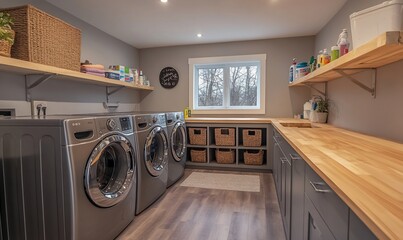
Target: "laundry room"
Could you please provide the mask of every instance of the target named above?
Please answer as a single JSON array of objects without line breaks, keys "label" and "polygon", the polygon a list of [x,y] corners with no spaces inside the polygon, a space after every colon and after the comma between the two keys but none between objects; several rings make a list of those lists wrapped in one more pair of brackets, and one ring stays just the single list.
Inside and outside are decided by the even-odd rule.
[{"label": "laundry room", "polygon": [[403,127],[403,112],[400,105],[403,101],[403,0],[336,0],[332,1],[258,0],[185,1],[181,0],[114,1],[100,0],[2,0],[0,4],[0,240],[29,239],[95,239],[100,240],[125,239],[287,239],[403,239]]}]

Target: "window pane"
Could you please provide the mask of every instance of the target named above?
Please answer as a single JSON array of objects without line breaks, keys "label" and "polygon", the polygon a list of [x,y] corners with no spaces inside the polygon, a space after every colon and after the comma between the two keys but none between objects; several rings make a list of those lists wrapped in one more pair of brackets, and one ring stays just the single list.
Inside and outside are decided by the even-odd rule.
[{"label": "window pane", "polygon": [[230,67],[230,106],[257,106],[258,76],[258,66],[237,66],[235,67]]},{"label": "window pane", "polygon": [[197,68],[198,78],[198,107],[209,106],[223,106],[223,90],[224,76],[224,72],[223,68]]}]

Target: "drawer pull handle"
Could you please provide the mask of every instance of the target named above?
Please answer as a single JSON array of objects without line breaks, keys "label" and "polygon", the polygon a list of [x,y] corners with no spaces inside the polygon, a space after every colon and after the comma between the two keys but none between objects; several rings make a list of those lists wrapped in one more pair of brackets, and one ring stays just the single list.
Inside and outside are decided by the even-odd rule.
[{"label": "drawer pull handle", "polygon": [[311,186],[312,186],[315,191],[315,192],[324,193],[328,193],[332,191],[329,189],[320,189],[320,187],[318,188],[317,186],[325,186],[325,183],[321,182],[314,182],[310,181]]},{"label": "drawer pull handle", "polygon": [[291,160],[295,161],[296,160],[301,160],[301,157],[298,155],[293,154],[289,154],[289,155],[291,159]]}]

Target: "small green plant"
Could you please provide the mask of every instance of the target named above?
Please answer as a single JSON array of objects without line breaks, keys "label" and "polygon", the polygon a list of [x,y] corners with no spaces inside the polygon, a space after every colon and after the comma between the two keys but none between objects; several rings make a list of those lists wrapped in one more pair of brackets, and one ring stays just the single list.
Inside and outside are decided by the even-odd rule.
[{"label": "small green plant", "polygon": [[0,12],[0,28],[6,28],[11,29],[11,26],[15,23],[12,21],[14,21],[10,14],[2,12]]},{"label": "small green plant", "polygon": [[12,30],[11,26],[14,24],[13,19],[8,13],[0,12],[0,40],[4,40],[10,42],[8,43],[13,44],[14,42],[14,38],[13,34],[11,30]]},{"label": "small green plant", "polygon": [[316,111],[319,112],[323,112],[328,113],[328,107],[329,105],[327,100],[321,99],[317,102],[317,107]]}]

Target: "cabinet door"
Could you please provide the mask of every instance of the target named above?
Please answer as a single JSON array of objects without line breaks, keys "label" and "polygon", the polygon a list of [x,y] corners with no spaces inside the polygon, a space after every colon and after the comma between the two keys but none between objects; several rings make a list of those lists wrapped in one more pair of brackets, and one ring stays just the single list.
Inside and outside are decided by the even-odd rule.
[{"label": "cabinet door", "polygon": [[305,166],[305,162],[299,155],[295,153],[289,154],[291,160],[292,166],[291,199],[291,240],[298,240],[302,239],[303,233],[304,208],[304,199]]},{"label": "cabinet door", "polygon": [[362,239],[369,240],[375,240],[377,239],[375,235],[368,228],[358,217],[354,212],[350,210],[349,233],[349,240],[364,240]]},{"label": "cabinet door", "polygon": [[281,198],[282,180],[282,165],[281,161],[282,153],[279,147],[278,143],[275,143],[274,148],[274,157],[273,161],[275,162],[275,168],[272,170],[275,172],[274,175],[276,187],[277,195],[279,200],[279,204],[281,202]]},{"label": "cabinet door", "polygon": [[284,226],[286,234],[287,239],[290,239],[290,233],[291,213],[291,164],[286,158],[284,163],[285,173],[285,185],[284,192],[285,190],[284,197],[285,195],[284,204],[285,204],[284,208]]},{"label": "cabinet door", "polygon": [[313,205],[309,198],[305,197],[304,220],[304,229],[303,238],[299,238],[299,239],[310,240],[335,240],[335,238]]}]

